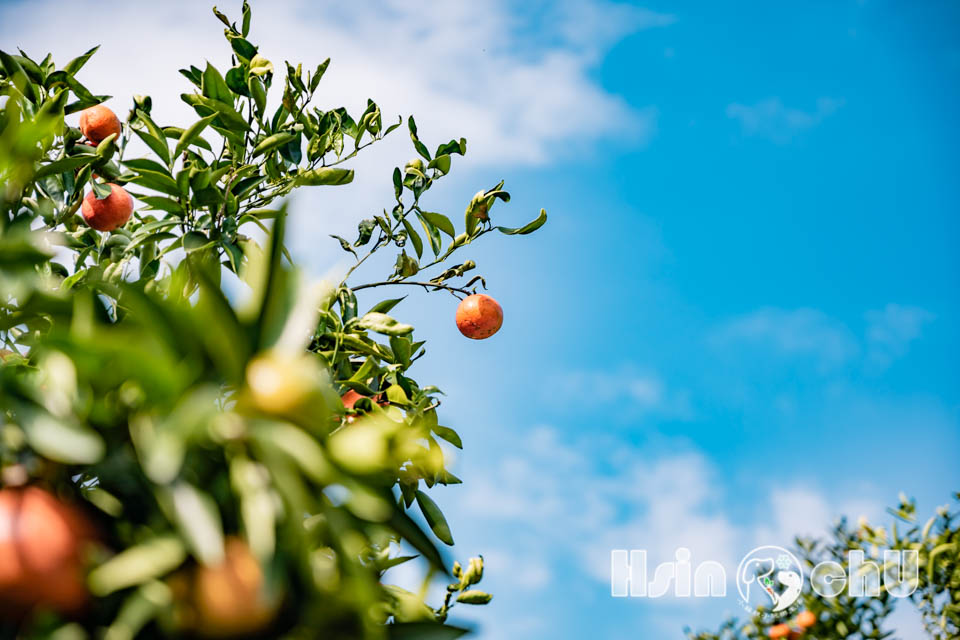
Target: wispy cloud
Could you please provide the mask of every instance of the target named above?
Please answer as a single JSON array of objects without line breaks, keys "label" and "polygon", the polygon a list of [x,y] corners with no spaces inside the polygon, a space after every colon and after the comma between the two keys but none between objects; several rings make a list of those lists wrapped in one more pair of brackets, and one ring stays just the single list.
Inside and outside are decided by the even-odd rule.
[{"label": "wispy cloud", "polygon": [[816,309],[804,308],[791,310],[767,307],[759,309],[723,323],[714,333],[710,340],[716,345],[723,347],[736,347],[746,345],[755,345],[780,355],[791,357],[812,357],[821,369],[829,369],[846,363],[859,352],[859,346],[855,336],[846,326]]},{"label": "wispy cloud", "polygon": [[[646,549],[652,566],[674,559],[677,546],[690,548],[694,564],[710,559],[722,562],[731,581],[742,554],[761,544],[791,545],[795,534],[824,535],[838,515],[880,517],[880,505],[867,499],[825,494],[800,477],[789,485],[759,483],[744,495],[729,495],[733,489],[711,459],[696,449],[680,446],[653,455],[624,439],[565,435],[550,426],[539,426],[520,436],[497,464],[473,470],[450,514],[454,521],[469,516],[471,522],[482,522],[483,538],[492,544],[507,544],[508,553],[495,546],[489,557],[489,589],[521,599],[556,589],[555,577],[596,597],[608,597],[611,549]],[[721,609],[731,602],[666,598],[648,611],[665,633],[678,634],[684,625],[701,620],[722,621]],[[538,608],[539,617],[524,622],[557,632],[551,606],[563,606],[557,603]],[[512,637],[509,619],[488,621],[485,637]],[[756,506],[755,515],[747,517],[728,508],[734,502],[744,499]]]},{"label": "wispy cloud", "polygon": [[890,365],[892,361],[906,354],[911,343],[920,337],[923,327],[935,319],[935,315],[921,308],[889,304],[884,309],[868,311],[865,317],[868,323],[866,337],[868,348],[868,360],[870,364],[883,369]]},{"label": "wispy cloud", "polygon": [[820,124],[823,120],[832,115],[844,104],[845,100],[826,97],[818,98],[814,111],[807,111],[797,108],[788,107],[777,97],[772,97],[751,105],[736,103],[729,104],[726,111],[727,117],[739,121],[743,135],[762,137],[779,144],[790,142],[795,136]]},{"label": "wispy cloud", "polygon": [[609,370],[573,370],[553,375],[548,387],[555,402],[572,405],[579,404],[594,410],[599,406],[621,405],[626,410],[642,413],[655,413],[659,415],[680,418],[690,418],[691,410],[687,393],[669,388],[657,373],[630,365],[622,365]]},{"label": "wispy cloud", "polygon": [[[285,59],[316,64],[328,55],[334,58],[320,93],[362,110],[368,97],[378,100],[386,113],[419,114],[437,140],[463,135],[470,139],[472,160],[487,163],[542,164],[570,151],[570,140],[585,142],[630,130],[639,142],[653,133],[655,112],[634,109],[599,85],[591,72],[601,53],[630,32],[671,24],[672,16],[595,0],[587,3],[565,2],[538,6],[536,14],[525,15],[504,2],[486,3],[481,11],[468,4],[439,2],[413,3],[389,0],[354,6],[291,0],[255,4],[252,38],[275,64]],[[163,119],[190,115],[176,97],[189,87],[175,69],[207,59],[224,66],[230,48],[220,36],[222,28],[210,12],[210,3],[176,0],[160,3],[135,3],[107,0],[96,3],[95,15],[108,16],[109,29],[77,28],[90,23],[93,3],[45,1],[5,3],[0,9],[0,36],[6,47],[17,46],[42,57],[51,48],[61,63],[99,41],[104,47],[81,74],[95,92],[113,93],[115,109],[127,109],[132,93],[151,93]],[[239,2],[221,2],[221,9],[239,15]]]},{"label": "wispy cloud", "polygon": [[790,358],[808,358],[815,362],[821,371],[829,371],[848,364],[859,364],[875,372],[889,366],[893,361],[906,355],[912,342],[921,337],[923,327],[935,319],[934,313],[917,307],[889,304],[881,309],[867,311],[864,316],[867,324],[862,336],[858,335],[845,324],[819,310],[807,308],[794,309],[762,308],[722,323],[711,335],[710,341],[715,347],[740,349],[748,346],[766,349],[770,354]]},{"label": "wispy cloud", "polygon": [[[616,138],[641,147],[656,131],[657,110],[653,105],[634,107],[599,84],[594,71],[604,52],[629,33],[670,24],[672,17],[599,0],[538,4],[535,11],[497,0],[484,4],[481,11],[469,3],[386,0],[360,4],[315,3],[304,0],[254,2],[251,39],[280,70],[284,60],[302,61],[307,70],[329,56],[333,59],[316,97],[320,108],[346,106],[352,113],[361,113],[370,97],[381,106],[385,120],[415,114],[422,137],[430,147],[464,135],[468,141],[467,159],[456,161],[455,182],[470,179],[492,167],[552,164],[591,150],[599,140]],[[172,0],[161,2],[23,0],[0,4],[0,40],[5,50],[20,46],[31,55],[43,57],[49,49],[61,65],[97,42],[103,46],[80,73],[80,78],[93,92],[116,96],[106,104],[123,116],[129,110],[134,93],[153,96],[154,118],[162,125],[185,126],[198,118],[178,97],[193,87],[175,70],[209,60],[223,70],[229,65],[229,48],[207,2]],[[296,196],[291,237],[291,250],[319,274],[342,257],[338,246],[326,234],[354,235],[357,220],[379,210],[393,199],[390,173],[413,156],[409,138],[402,129],[349,163],[357,173],[350,190],[313,190]],[[454,199],[446,183],[430,193],[433,200],[446,196],[459,211],[478,188],[493,186],[473,182]],[[223,0],[220,10],[239,17],[240,0]],[[91,15],[107,16],[94,26]],[[139,140],[130,147],[136,154]]]}]

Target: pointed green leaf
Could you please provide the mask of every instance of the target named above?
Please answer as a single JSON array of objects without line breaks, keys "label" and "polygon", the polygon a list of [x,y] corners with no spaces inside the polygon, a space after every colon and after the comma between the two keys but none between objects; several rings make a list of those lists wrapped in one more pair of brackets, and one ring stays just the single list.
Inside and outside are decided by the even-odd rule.
[{"label": "pointed green leaf", "polygon": [[547,220],[547,216],[545,210],[541,209],[540,213],[536,219],[519,228],[496,227],[500,232],[509,235],[525,235],[534,232],[545,224]]},{"label": "pointed green leaf", "polygon": [[183,131],[178,140],[174,154],[175,157],[180,155],[189,145],[197,143],[198,137],[203,130],[217,117],[217,113],[209,116],[202,118]]},{"label": "pointed green leaf", "polygon": [[439,539],[446,544],[452,546],[454,542],[449,526],[442,512],[438,506],[427,494],[422,491],[416,491],[416,499],[419,507],[431,529],[437,537]]},{"label": "pointed green leaf", "polygon": [[413,331],[413,326],[401,323],[386,314],[378,312],[369,312],[358,320],[357,324],[360,328],[377,332],[385,335],[398,336],[409,334]]},{"label": "pointed green leaf", "polygon": [[295,178],[295,183],[299,185],[317,186],[320,185],[341,185],[351,183],[354,177],[354,171],[346,169],[338,168],[319,167],[317,168],[299,173]]}]

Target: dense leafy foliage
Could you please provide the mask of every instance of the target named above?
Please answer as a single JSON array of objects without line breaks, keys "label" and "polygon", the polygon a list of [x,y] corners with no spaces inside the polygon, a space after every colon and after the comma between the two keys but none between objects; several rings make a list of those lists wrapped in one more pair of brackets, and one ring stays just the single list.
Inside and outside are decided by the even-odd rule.
[{"label": "dense leafy foliage", "polygon": [[[381,215],[359,221],[357,239],[335,238],[357,261],[341,283],[310,285],[291,264],[283,243],[286,212],[283,198],[297,188],[346,186],[354,177],[348,161],[404,124],[401,120],[386,126],[373,100],[360,115],[310,105],[330,60],[309,71],[288,63],[278,70],[250,40],[251,10],[245,2],[239,25],[216,10],[233,55],[225,73],[211,64],[180,70],[193,90],[181,96],[199,118],[181,128],[155,122],[150,97],[136,96],[119,134],[88,145],[69,117],[108,98],[91,92],[75,78],[96,48],[58,68],[52,59],[0,52],[0,299],[0,464],[3,486],[37,485],[88,511],[98,535],[86,558],[91,603],[78,618],[41,610],[0,617],[0,635],[61,638],[206,635],[214,632],[195,594],[199,568],[220,566],[233,539],[248,547],[265,575],[259,596],[278,610],[267,627],[248,630],[268,636],[351,638],[454,638],[464,631],[444,624],[455,603],[486,604],[491,596],[475,588],[484,571],[481,557],[451,567],[437,543],[453,545],[451,528],[427,488],[461,482],[446,467],[441,440],[461,448],[460,435],[438,422],[439,388],[415,382],[408,370],[425,352],[412,327],[389,315],[403,298],[388,298],[361,312],[355,290],[408,284],[461,297],[486,284],[480,275],[454,286],[477,266],[472,260],[453,261],[453,255],[495,229],[507,235],[527,235],[545,224],[546,213],[515,229],[492,224],[492,204],[510,199],[501,182],[471,198],[460,231],[448,216],[423,208],[421,197],[466,153],[466,139],[452,140],[429,151],[412,116],[405,124],[418,157],[392,172],[394,199]],[[425,579],[450,575],[446,600],[431,607],[422,597],[386,583],[385,571],[414,557],[396,555],[402,540],[433,567]],[[86,192],[106,199],[111,183],[124,186],[139,204],[130,222],[110,234],[93,231],[77,214]],[[371,282],[353,283],[354,271],[377,251],[397,251],[393,271]],[[228,270],[248,285],[246,295],[231,301],[221,290],[221,275]],[[147,157],[131,157],[138,146]]]},{"label": "dense leafy foliage", "polygon": [[[900,504],[889,512],[895,519],[890,527],[876,526],[862,520],[852,527],[845,519],[835,524],[830,541],[797,537],[795,544],[807,572],[823,561],[837,562],[849,574],[849,552],[859,549],[870,560],[878,560],[883,550],[901,551],[912,550],[919,553],[919,580],[916,591],[900,603],[883,587],[878,597],[854,597],[846,587],[836,598],[823,598],[811,589],[810,583],[806,582],[800,601],[803,609],[814,614],[816,623],[802,631],[794,625],[792,638],[801,636],[817,639],[846,638],[861,640],[899,637],[887,621],[895,606],[917,606],[922,616],[924,628],[932,639],[945,640],[960,637],[960,515],[945,505],[921,525],[917,518],[915,503],[901,496]],[[771,629],[782,622],[770,622],[766,610],[759,610],[750,622],[727,621],[717,632],[687,633],[690,640],[758,640],[770,637]]]}]

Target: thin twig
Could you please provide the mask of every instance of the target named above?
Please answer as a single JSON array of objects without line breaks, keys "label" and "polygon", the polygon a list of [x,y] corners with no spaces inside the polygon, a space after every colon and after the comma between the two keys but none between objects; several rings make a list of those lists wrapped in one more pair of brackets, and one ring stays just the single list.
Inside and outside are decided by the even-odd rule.
[{"label": "thin twig", "polygon": [[472,292],[466,289],[454,287],[440,283],[407,281],[383,281],[380,282],[364,284],[350,288],[354,291],[381,286],[392,285],[404,285],[419,286],[429,290],[430,289],[438,290],[441,289],[460,293],[471,296]]}]

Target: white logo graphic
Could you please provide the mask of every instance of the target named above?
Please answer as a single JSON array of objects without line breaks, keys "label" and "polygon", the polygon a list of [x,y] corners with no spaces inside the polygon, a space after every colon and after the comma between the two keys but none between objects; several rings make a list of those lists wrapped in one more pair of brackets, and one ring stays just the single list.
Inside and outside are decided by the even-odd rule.
[{"label": "white logo graphic", "polygon": [[772,614],[778,617],[786,616],[801,594],[804,578],[803,569],[798,559],[789,551],[779,546],[762,546],[754,549],[745,556],[738,567],[736,579],[742,605],[749,611],[754,611],[762,605],[769,607]]}]

